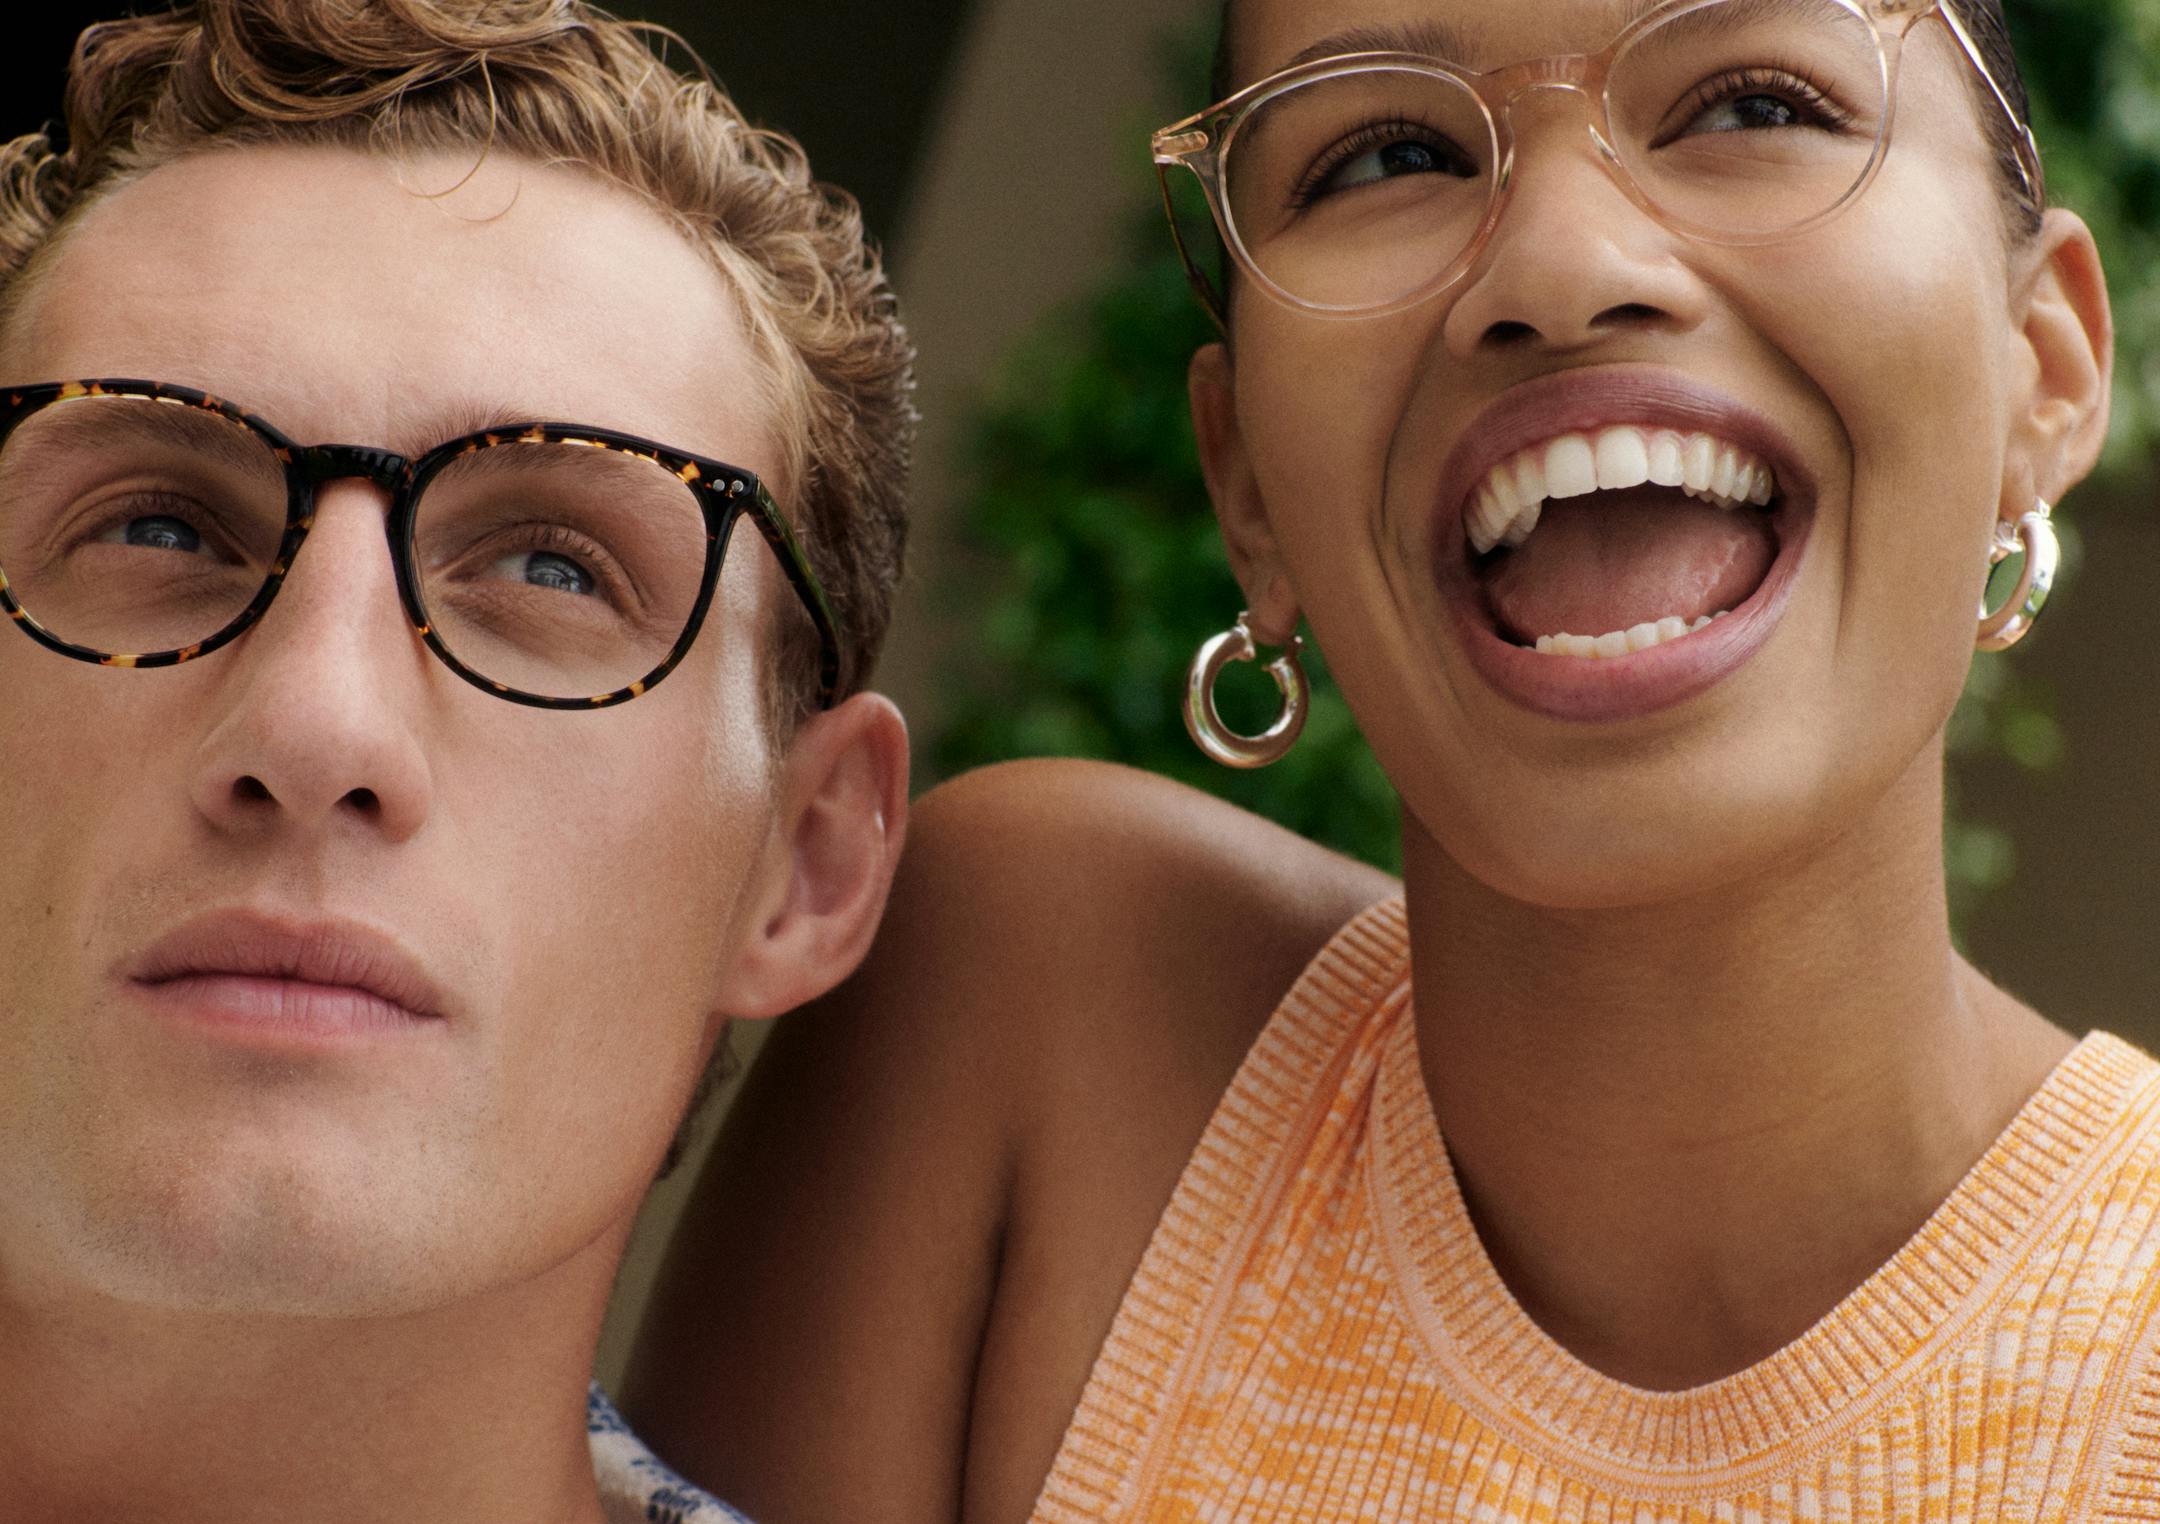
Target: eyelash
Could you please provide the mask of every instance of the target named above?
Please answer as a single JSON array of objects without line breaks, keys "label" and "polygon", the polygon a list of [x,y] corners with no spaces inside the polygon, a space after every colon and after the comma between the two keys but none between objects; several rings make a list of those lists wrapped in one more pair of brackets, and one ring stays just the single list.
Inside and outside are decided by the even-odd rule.
[{"label": "eyelash", "polygon": [[632,596],[631,587],[619,564],[599,543],[565,525],[536,521],[529,525],[529,551],[561,556],[581,566],[593,579],[595,594],[620,603]]},{"label": "eyelash", "polygon": [[1421,133],[1431,138],[1445,140],[1445,135],[1429,123],[1399,116],[1387,120],[1367,124],[1336,144],[1293,190],[1291,201],[1293,210],[1304,210],[1324,198],[1321,188],[1345,164],[1367,152]]},{"label": "eyelash", "polygon": [[1731,70],[1695,86],[1674,114],[1685,124],[1703,112],[1748,94],[1781,92],[1795,96],[1798,104],[1821,119],[1822,125],[1839,131],[1853,123],[1854,115],[1839,105],[1822,87],[1809,77],[1805,69],[1779,64]]},{"label": "eyelash", "polygon": [[213,543],[228,551],[230,545],[216,516],[194,497],[162,487],[151,487],[133,490],[99,504],[94,521],[85,524],[79,532],[87,540],[142,518],[169,518],[186,524],[200,535],[206,547]]}]

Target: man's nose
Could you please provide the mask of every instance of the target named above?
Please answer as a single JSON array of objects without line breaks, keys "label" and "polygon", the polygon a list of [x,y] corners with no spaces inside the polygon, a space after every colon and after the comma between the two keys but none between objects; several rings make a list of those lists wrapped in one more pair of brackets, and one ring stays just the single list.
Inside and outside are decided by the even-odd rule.
[{"label": "man's nose", "polygon": [[425,823],[432,796],[431,773],[421,734],[432,699],[432,662],[402,610],[384,528],[386,493],[365,481],[347,480],[324,484],[317,498],[314,521],[273,603],[252,629],[214,659],[225,665],[213,690],[215,718],[197,754],[190,792],[199,811],[219,829],[244,833],[281,829],[327,830],[344,821],[395,840],[407,839]]}]

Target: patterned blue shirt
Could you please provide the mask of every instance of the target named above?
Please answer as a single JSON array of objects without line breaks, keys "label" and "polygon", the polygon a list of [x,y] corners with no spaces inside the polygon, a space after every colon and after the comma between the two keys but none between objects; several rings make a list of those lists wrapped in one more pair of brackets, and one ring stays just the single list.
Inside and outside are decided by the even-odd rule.
[{"label": "patterned blue shirt", "polygon": [[588,1434],[602,1505],[611,1524],[748,1524],[742,1515],[678,1476],[641,1443],[597,1384],[592,1384],[588,1394]]}]

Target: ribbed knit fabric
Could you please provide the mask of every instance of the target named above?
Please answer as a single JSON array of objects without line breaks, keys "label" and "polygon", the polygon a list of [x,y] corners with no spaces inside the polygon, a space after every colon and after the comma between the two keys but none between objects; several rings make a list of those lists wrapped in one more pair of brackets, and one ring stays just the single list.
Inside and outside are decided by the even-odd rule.
[{"label": "ribbed knit fabric", "polygon": [[1041,1524],[1104,1520],[1193,1521],[1475,1520],[1480,1521],[2038,1521],[2160,1519],[2160,1387],[2153,1310],[2160,1245],[2160,1065],[2100,1033],[2077,1046],[1911,1241],[1810,1331],[1762,1363],[1706,1386],[1672,1394],[1635,1389],[1584,1366],[1529,1321],[1486,1258],[1462,1203],[1423,1085],[1410,1010],[1406,927],[1399,900],[1374,908],[1345,928],[1288,995],[1228,1090],[1187,1168],[1119,1311],[1033,1516]]}]

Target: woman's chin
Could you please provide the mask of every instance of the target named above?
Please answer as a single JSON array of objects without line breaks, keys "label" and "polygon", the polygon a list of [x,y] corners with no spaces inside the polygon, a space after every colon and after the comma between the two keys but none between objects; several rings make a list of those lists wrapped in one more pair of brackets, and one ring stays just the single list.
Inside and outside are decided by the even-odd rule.
[{"label": "woman's chin", "polygon": [[1690,769],[1688,778],[1608,777],[1559,785],[1528,783],[1520,790],[1489,790],[1422,810],[1414,801],[1404,807],[1405,873],[1413,879],[1434,868],[1464,884],[1521,905],[1550,911],[1617,912],[1695,901],[1749,882],[1773,878],[1820,848],[1849,804],[1828,772],[1810,781],[1780,768],[1775,777],[1738,765],[1726,770]]}]

